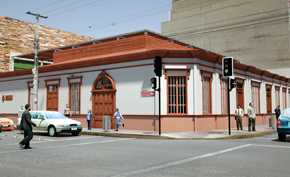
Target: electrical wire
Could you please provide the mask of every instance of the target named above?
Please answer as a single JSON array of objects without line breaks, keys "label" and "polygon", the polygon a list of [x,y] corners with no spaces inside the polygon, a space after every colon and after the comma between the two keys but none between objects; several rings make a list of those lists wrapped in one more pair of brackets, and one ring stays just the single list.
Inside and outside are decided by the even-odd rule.
[{"label": "electrical wire", "polygon": [[[115,21],[129,17],[138,15],[144,13],[158,9],[168,7],[172,5],[170,4],[168,4],[168,5],[156,7],[156,8],[151,9],[136,13],[128,15],[118,18],[110,20],[108,20],[98,23],[90,25],[90,27],[94,26],[98,26],[104,24],[106,24],[108,22],[115,22]],[[72,31],[78,31],[82,29],[87,29],[87,27],[81,27],[83,28],[79,28],[75,30]]]},{"label": "electrical wire", "polygon": [[41,7],[33,10],[31,11],[34,11],[48,7],[63,1],[64,1],[66,0],[62,0],[58,1],[54,3],[44,6]]},{"label": "electrical wire", "polygon": [[103,0],[97,0],[97,1],[86,4],[81,6],[77,7],[67,10],[60,12],[55,14],[49,15],[50,17],[63,13],[73,10],[74,10],[78,8],[84,7],[85,6],[90,5],[94,3],[96,3],[101,1]]},{"label": "electrical wire", "polygon": [[210,23],[200,24],[202,25],[197,25],[189,27],[178,29],[174,30],[170,30],[170,32],[178,31],[191,28],[195,27],[199,27],[207,25],[211,24],[210,25],[217,23],[225,22],[227,21],[234,20],[247,17],[257,15],[259,15],[272,12],[283,10],[288,10],[288,8],[280,8],[282,9],[278,9],[264,12],[252,14],[247,15],[239,17],[228,19],[224,20],[216,21]]},{"label": "electrical wire", "polygon": [[48,11],[42,13],[44,14],[47,13],[58,10],[59,9],[73,5],[84,1],[86,0],[82,0],[75,2],[61,7]]},{"label": "electrical wire", "polygon": [[[148,15],[135,18],[127,20],[117,22],[113,22],[113,23],[118,24],[123,23],[134,20],[150,16],[165,12],[169,11],[167,10],[165,11],[163,11]],[[116,25],[110,24],[108,25],[106,25],[101,27],[86,31],[78,33],[81,34],[86,33],[92,31],[103,28],[108,27],[113,25],[114,26]]]},{"label": "electrical wire", "polygon": [[[110,21],[110,22],[114,21],[113,22],[112,24],[104,24],[109,21],[106,21],[101,23],[95,24],[93,25],[100,25],[100,27],[85,31],[79,33],[81,34],[85,33],[99,29],[111,26],[115,26],[117,24],[123,23],[137,19],[143,18],[149,16],[157,14],[164,12],[165,11],[163,11],[156,13],[148,15],[135,18],[131,19],[124,20],[123,18],[137,15],[138,14],[146,12],[147,11],[144,11],[142,12],[129,15],[119,18]],[[186,29],[189,29],[194,27],[203,26],[211,24],[219,23],[231,20],[239,19],[240,18],[244,18],[250,16],[263,14],[277,11],[281,10],[285,10],[285,8],[280,8],[282,9],[277,9],[269,11],[258,13],[253,14],[240,17],[238,17],[230,19],[225,20],[217,21],[210,23],[199,25],[191,27],[181,28],[183,29],[171,30],[170,32],[174,31],[178,31]],[[149,10],[150,11],[160,8],[161,7],[159,7]],[[121,19],[119,22],[118,19]],[[82,27],[81,29],[83,29]],[[102,25],[103,24],[105,25]]]},{"label": "electrical wire", "polygon": [[[228,26],[224,29],[218,29],[214,31],[215,32],[221,32],[226,30],[230,30],[237,29],[236,31],[242,31],[241,30],[241,28],[245,27],[249,27],[255,25],[261,25],[267,23],[276,22],[280,22],[278,23],[272,24],[274,25],[282,23],[284,23],[286,22],[282,20],[288,20],[288,24],[289,22],[290,17],[285,17],[287,18],[283,18],[267,21],[263,22],[259,22],[246,25],[234,26],[235,27]],[[192,35],[192,31],[191,33],[185,34],[181,36],[178,37],[178,39],[188,38],[187,34],[188,35]],[[206,32],[202,31],[199,32],[203,34],[206,33],[213,32],[213,31]],[[249,29],[253,29],[257,27],[253,27],[251,28],[246,28]],[[174,35],[175,34],[171,35],[174,39]],[[231,31],[231,32],[235,32],[235,31]]]}]

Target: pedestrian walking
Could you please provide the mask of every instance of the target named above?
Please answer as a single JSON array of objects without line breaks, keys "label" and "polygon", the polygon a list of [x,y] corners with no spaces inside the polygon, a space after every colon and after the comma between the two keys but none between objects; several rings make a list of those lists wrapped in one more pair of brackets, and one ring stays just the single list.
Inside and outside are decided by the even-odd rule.
[{"label": "pedestrian walking", "polygon": [[276,115],[276,119],[278,119],[278,117],[279,117],[281,113],[280,106],[278,105],[276,109],[274,111]]},{"label": "pedestrian walking", "polygon": [[18,117],[21,117],[24,111],[25,111],[22,105],[21,106],[21,107],[18,112]]},{"label": "pedestrian walking", "polygon": [[88,109],[87,117],[88,127],[88,131],[91,131],[91,126],[92,114],[91,109]]},{"label": "pedestrian walking", "polygon": [[239,105],[238,103],[237,108],[235,111],[235,117],[237,126],[237,130],[239,130],[239,126],[242,131],[243,129],[242,122],[242,118],[244,113],[243,108],[242,110],[240,103]]},{"label": "pedestrian walking", "polygon": [[119,127],[119,126],[123,126],[124,128],[124,123],[122,124],[121,122],[120,124],[121,118],[124,119],[121,113],[120,113],[118,108],[116,108],[116,111],[112,119],[114,119],[115,116],[117,121],[116,122],[116,130],[114,131],[118,131]]},{"label": "pedestrian walking", "polygon": [[23,112],[21,121],[20,124],[20,128],[19,130],[21,133],[23,129],[24,133],[24,139],[20,142],[19,143],[21,149],[31,149],[30,145],[30,141],[33,137],[32,126],[33,124],[33,126],[38,128],[38,125],[31,121],[31,116],[29,112],[31,110],[31,106],[30,104],[26,104],[25,107],[26,110]]},{"label": "pedestrian walking", "polygon": [[64,115],[67,117],[71,116],[70,107],[69,109],[69,104],[66,104],[66,108],[64,110]]},{"label": "pedestrian walking", "polygon": [[251,102],[249,103],[248,112],[248,118],[249,122],[248,127],[249,132],[250,132],[252,127],[252,131],[255,131],[255,121],[256,123],[255,116],[256,118],[253,106],[253,103]]}]

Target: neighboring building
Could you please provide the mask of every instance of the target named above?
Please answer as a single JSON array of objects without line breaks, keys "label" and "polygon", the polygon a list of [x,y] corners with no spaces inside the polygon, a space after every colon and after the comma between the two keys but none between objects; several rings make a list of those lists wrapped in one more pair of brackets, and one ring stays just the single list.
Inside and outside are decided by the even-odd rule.
[{"label": "neighboring building", "polygon": [[171,21],[162,23],[162,34],[191,44],[195,46],[227,56],[231,56],[239,60],[243,63],[251,65],[262,69],[266,69],[276,73],[285,75],[284,70],[288,70],[288,77],[290,77],[290,62],[289,25],[289,0],[200,0],[172,0],[172,16]]},{"label": "neighboring building", "polygon": [[[33,68],[33,58],[28,59],[14,58],[12,57],[16,55],[29,53],[34,51],[34,34],[32,30],[26,25],[24,23],[28,24],[34,31],[36,25],[28,22],[13,20],[6,20],[4,16],[0,16],[0,72],[4,72],[24,69],[29,68]],[[40,50],[44,50],[78,43],[93,40],[93,38],[88,37],[64,31],[39,25],[39,42]],[[39,66],[50,64],[52,63],[52,56],[50,55],[43,54],[42,60],[39,61]]]},{"label": "neighboring building", "polygon": [[[221,74],[222,56],[152,32],[147,30],[120,35],[78,44],[77,49],[70,45],[42,52],[53,53],[53,64],[45,66],[39,68],[39,80],[38,105],[40,110],[53,110],[62,112],[68,102],[73,113],[72,118],[81,121],[85,127],[87,109],[92,109],[93,115],[92,125],[96,128],[102,128],[102,116],[107,115],[112,116],[116,107],[119,108],[124,117],[125,129],[151,131],[158,131],[159,124],[158,119],[158,91],[154,93],[150,87],[150,78],[154,77],[153,67],[155,55],[163,58],[161,85],[161,108],[162,132],[187,131],[197,131],[228,128],[227,81]],[[233,114],[237,104],[241,104],[246,113],[249,102],[253,102],[256,113],[257,125],[268,124],[270,115],[274,114],[274,109],[279,103],[284,108],[290,104],[290,79],[282,76],[276,75],[264,70],[240,63],[234,60],[234,71],[237,87],[231,91],[231,127],[236,127]],[[0,94],[3,100],[0,104],[2,114],[17,119],[16,113],[20,105],[30,102],[33,75],[29,69],[0,73]],[[247,127],[248,117],[244,116],[243,125]],[[31,54],[17,56],[25,58]],[[113,129],[115,124],[111,123]]]}]

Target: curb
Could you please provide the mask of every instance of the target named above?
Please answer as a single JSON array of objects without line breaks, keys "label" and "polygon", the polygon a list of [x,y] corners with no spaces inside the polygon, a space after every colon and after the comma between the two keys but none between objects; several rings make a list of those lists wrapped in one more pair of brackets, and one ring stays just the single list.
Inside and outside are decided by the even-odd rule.
[{"label": "curb", "polygon": [[106,136],[111,137],[134,138],[143,139],[156,139],[181,140],[195,140],[193,139],[200,140],[206,140],[225,139],[242,139],[249,138],[258,137],[266,135],[269,135],[277,133],[277,130],[275,129],[271,130],[257,133],[250,134],[236,135],[232,135],[224,137],[210,138],[175,138],[166,136],[158,135],[152,135],[134,134],[119,133],[101,132],[80,132],[80,134],[85,135]]},{"label": "curb", "polygon": [[269,135],[277,133],[277,130],[275,129],[267,131],[256,133],[251,134],[237,135],[232,135],[228,137],[224,137],[216,138],[217,139],[242,139],[249,138],[260,137],[265,135]]},{"label": "curb", "polygon": [[82,132],[84,131],[80,132],[79,134],[84,135],[89,135],[102,136],[115,137],[130,138],[147,139],[178,139],[176,138],[168,137],[160,135],[150,135],[136,134],[132,134],[118,133],[102,132]]}]

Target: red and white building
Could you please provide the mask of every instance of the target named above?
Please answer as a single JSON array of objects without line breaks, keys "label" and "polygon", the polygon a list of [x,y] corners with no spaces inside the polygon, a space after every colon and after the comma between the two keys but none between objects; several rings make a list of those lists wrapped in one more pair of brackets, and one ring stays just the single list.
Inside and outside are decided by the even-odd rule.
[{"label": "red and white building", "polygon": [[[153,67],[155,55],[163,58],[163,71],[161,79],[161,109],[162,121],[161,128],[162,132],[187,131],[197,131],[228,128],[228,116],[227,85],[226,78],[222,78],[222,60],[223,56],[155,33],[147,30],[110,37],[58,48],[41,51],[40,58],[53,55],[53,64],[39,67],[39,78],[38,105],[40,110],[52,110],[63,112],[66,104],[70,105],[72,112],[71,118],[81,121],[86,128],[86,119],[87,109],[92,109],[93,115],[92,127],[101,128],[103,115],[113,115],[115,108],[119,108],[124,117],[125,129],[151,131],[158,131],[159,124],[158,120],[158,92],[153,95],[150,86],[150,78],[154,77]],[[249,102],[253,102],[257,117],[256,125],[268,124],[269,118],[274,112],[275,106],[280,105],[282,109],[290,106],[290,79],[252,66],[240,63],[235,59],[234,64],[234,75],[237,87],[231,91],[231,128],[236,126],[233,114],[237,104],[241,104],[246,113]],[[31,102],[31,97],[33,89],[33,75],[31,69],[0,73],[1,113],[11,118],[16,122],[19,107]],[[34,58],[34,53],[18,56],[24,58]],[[243,125],[247,126],[247,116],[243,117]],[[113,121],[112,128],[115,126]]]}]

